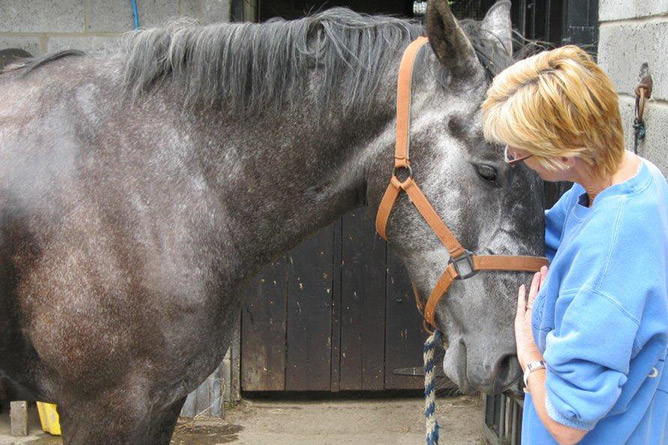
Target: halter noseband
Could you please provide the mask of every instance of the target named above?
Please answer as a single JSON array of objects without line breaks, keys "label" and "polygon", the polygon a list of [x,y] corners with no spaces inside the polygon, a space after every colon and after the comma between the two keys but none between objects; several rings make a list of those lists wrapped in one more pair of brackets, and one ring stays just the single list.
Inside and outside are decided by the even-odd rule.
[{"label": "halter noseband", "polygon": [[[535,272],[549,263],[546,257],[489,255],[475,255],[462,246],[438,215],[412,177],[408,152],[409,142],[411,87],[413,67],[418,52],[429,40],[425,37],[419,37],[407,47],[402,57],[399,71],[397,92],[397,129],[394,170],[389,184],[380,203],[376,218],[376,231],[387,241],[386,228],[389,217],[396,201],[402,191],[407,193],[411,201],[450,253],[449,263],[430,295],[424,310],[416,292],[417,304],[427,323],[434,326],[435,309],[456,278],[465,279],[474,275],[480,270],[494,270]],[[408,176],[403,182],[397,175],[399,170],[405,170]]]}]

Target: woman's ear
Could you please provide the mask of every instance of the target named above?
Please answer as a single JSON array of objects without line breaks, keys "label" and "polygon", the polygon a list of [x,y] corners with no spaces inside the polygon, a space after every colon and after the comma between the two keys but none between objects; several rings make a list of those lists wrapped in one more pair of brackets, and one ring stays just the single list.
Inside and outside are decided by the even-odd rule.
[{"label": "woman's ear", "polygon": [[568,170],[574,168],[577,162],[576,157],[573,156],[569,157],[562,157],[564,156],[560,157],[560,161],[565,165]]}]

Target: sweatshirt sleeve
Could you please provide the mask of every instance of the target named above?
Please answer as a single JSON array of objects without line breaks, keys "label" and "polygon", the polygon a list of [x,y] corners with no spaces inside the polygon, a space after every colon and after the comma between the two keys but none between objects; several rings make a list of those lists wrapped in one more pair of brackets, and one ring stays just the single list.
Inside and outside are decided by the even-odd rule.
[{"label": "sweatshirt sleeve", "polygon": [[570,206],[571,197],[573,193],[573,188],[572,188],[563,194],[553,207],[545,211],[545,255],[551,263],[560,243],[563,229],[567,213]]},{"label": "sweatshirt sleeve", "polygon": [[589,430],[613,408],[621,393],[621,389],[627,378],[631,357],[636,344],[638,321],[626,311],[612,298],[586,285],[571,295],[560,296],[560,304],[567,305],[561,326],[547,335],[544,356],[547,366],[546,389],[547,395],[546,406],[548,414],[555,421],[573,428]]}]

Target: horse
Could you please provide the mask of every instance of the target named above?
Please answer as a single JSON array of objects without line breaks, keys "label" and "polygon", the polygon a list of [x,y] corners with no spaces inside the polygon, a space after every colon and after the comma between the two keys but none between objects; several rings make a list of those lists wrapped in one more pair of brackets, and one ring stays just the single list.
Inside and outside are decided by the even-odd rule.
[{"label": "horse", "polygon": [[[407,19],[361,15],[339,7],[294,21],[201,25],[180,19],[167,26],[130,33],[116,50],[87,54],[66,50],[29,61],[0,74],[0,373],[12,398],[58,403],[65,444],[168,444],[184,400],[220,363],[230,343],[246,285],[262,266],[349,210],[365,205],[376,210],[391,172],[395,125],[396,78],[402,50],[426,31],[430,43],[418,54],[413,79],[411,155],[414,174],[438,214],[468,249],[492,254],[539,255],[543,251],[542,182],[524,166],[507,167],[500,148],[483,140],[479,108],[493,73],[512,63],[510,1],[498,1],[481,21],[457,22],[445,0],[431,0],[425,26]],[[436,311],[436,324],[448,340],[443,369],[462,391],[499,392],[519,378],[512,327],[516,288],[528,275],[514,272],[486,272],[456,283]],[[389,219],[387,234],[392,249],[402,258],[419,295],[427,294],[448,262],[448,253],[405,197],[400,197]]]}]

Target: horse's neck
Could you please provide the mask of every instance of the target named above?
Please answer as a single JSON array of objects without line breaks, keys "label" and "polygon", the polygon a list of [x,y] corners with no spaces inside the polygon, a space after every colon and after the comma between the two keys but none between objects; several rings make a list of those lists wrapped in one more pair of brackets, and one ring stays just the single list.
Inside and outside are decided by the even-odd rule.
[{"label": "horse's neck", "polygon": [[[215,126],[222,149],[218,160],[221,180],[220,184],[222,201],[228,213],[230,230],[239,255],[259,266],[279,254],[290,249],[306,236],[325,226],[339,216],[363,203],[368,162],[378,149],[378,135],[391,126],[393,112],[390,100],[380,105],[384,111],[364,116],[347,116],[342,113],[328,112],[318,118],[306,108],[290,112],[269,113],[260,117],[244,119],[231,119]],[[375,140],[376,146],[368,144]]]}]

